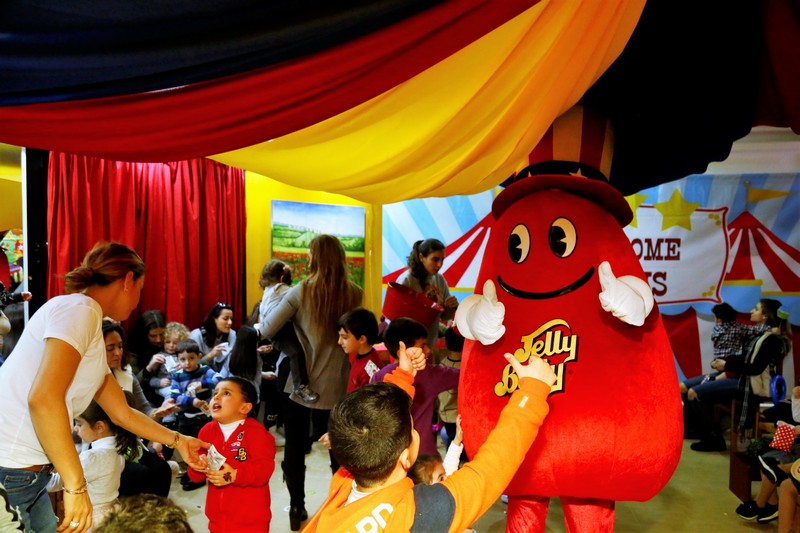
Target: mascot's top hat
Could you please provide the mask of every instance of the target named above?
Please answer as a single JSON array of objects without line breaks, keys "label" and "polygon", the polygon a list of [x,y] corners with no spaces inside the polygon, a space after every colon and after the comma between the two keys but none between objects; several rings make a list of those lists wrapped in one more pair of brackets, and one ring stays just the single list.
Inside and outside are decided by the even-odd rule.
[{"label": "mascot's top hat", "polygon": [[506,208],[520,198],[538,190],[547,189],[559,189],[588,198],[608,210],[623,227],[632,221],[633,214],[627,202],[619,192],[610,185],[608,176],[610,172],[613,149],[613,132],[609,121],[597,113],[578,105],[557,118],[528,157],[530,165],[508,180],[506,187],[493,202],[492,213],[497,220]]}]

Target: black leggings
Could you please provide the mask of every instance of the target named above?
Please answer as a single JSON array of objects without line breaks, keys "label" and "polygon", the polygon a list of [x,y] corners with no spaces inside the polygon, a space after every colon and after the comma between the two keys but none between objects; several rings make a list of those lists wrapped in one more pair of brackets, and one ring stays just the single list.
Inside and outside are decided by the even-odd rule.
[{"label": "black leggings", "polygon": [[[291,400],[287,394],[282,394],[283,402],[285,437],[284,461],[282,466],[290,496],[291,505],[304,505],[305,467],[305,459],[306,451],[314,440],[319,439],[327,430],[330,410],[310,409]],[[335,472],[340,467],[329,451],[332,471]]]}]

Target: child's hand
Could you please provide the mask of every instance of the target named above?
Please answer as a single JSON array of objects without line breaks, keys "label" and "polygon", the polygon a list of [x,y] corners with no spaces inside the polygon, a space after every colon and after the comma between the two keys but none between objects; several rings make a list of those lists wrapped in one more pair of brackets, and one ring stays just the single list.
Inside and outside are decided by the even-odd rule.
[{"label": "child's hand", "polygon": [[329,435],[327,432],[321,436],[318,440],[318,442],[322,443],[329,451],[331,449],[331,445],[329,437]]},{"label": "child's hand", "polygon": [[[147,371],[152,373],[159,367],[167,361],[164,355],[160,353],[156,353],[158,354],[153,355],[150,361],[146,367]],[[166,384],[162,384],[162,387],[170,384],[168,383]]]},{"label": "child's hand", "polygon": [[235,482],[237,471],[225,462],[220,470],[214,471],[206,471],[206,475],[209,482],[218,487],[229,485]]},{"label": "child's hand", "polygon": [[199,399],[195,398],[192,403],[193,406],[202,410],[204,410],[204,408],[207,408],[207,402],[204,401]]},{"label": "child's hand", "polygon": [[449,296],[444,302],[444,307],[448,309],[454,309],[458,307],[458,301],[456,297],[454,296]]},{"label": "child's hand", "polygon": [[273,345],[271,344],[264,344],[266,345],[259,346],[256,351],[261,354],[264,354],[269,353],[274,350],[273,349]]},{"label": "child's hand", "polygon": [[413,376],[416,376],[417,372],[423,370],[425,367],[425,355],[422,349],[417,347],[412,347],[406,348],[405,344],[401,341],[400,341],[397,353],[399,367]]},{"label": "child's hand", "polygon": [[792,394],[794,398],[796,398],[800,399],[800,386],[797,386],[792,389]]},{"label": "child's hand", "polygon": [[278,377],[276,373],[272,371],[265,371],[263,372],[262,373],[262,379],[273,381],[271,380],[276,380]]},{"label": "child's hand", "polygon": [[534,356],[530,357],[527,365],[523,365],[511,353],[505,353],[504,357],[512,366],[520,380],[525,377],[537,379],[550,386],[554,384],[557,378],[550,365],[540,357]]},{"label": "child's hand", "polygon": [[160,386],[161,388],[170,386],[171,384],[171,380],[168,378],[162,378],[160,382]]},{"label": "child's hand", "polygon": [[460,446],[463,441],[463,432],[461,424],[461,415],[458,413],[456,423],[456,432],[453,441],[456,445]]}]

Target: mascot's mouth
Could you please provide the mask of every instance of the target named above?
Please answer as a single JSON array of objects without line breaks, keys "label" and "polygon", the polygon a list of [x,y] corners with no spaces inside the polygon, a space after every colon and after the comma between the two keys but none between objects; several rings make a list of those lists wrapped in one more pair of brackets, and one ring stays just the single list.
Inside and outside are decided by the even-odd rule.
[{"label": "mascot's mouth", "polygon": [[574,282],[562,288],[546,292],[530,292],[515,288],[505,283],[499,275],[497,277],[498,284],[509,294],[520,298],[537,300],[555,298],[569,293],[579,288],[588,282],[594,274],[595,268],[591,267],[586,273]]}]

